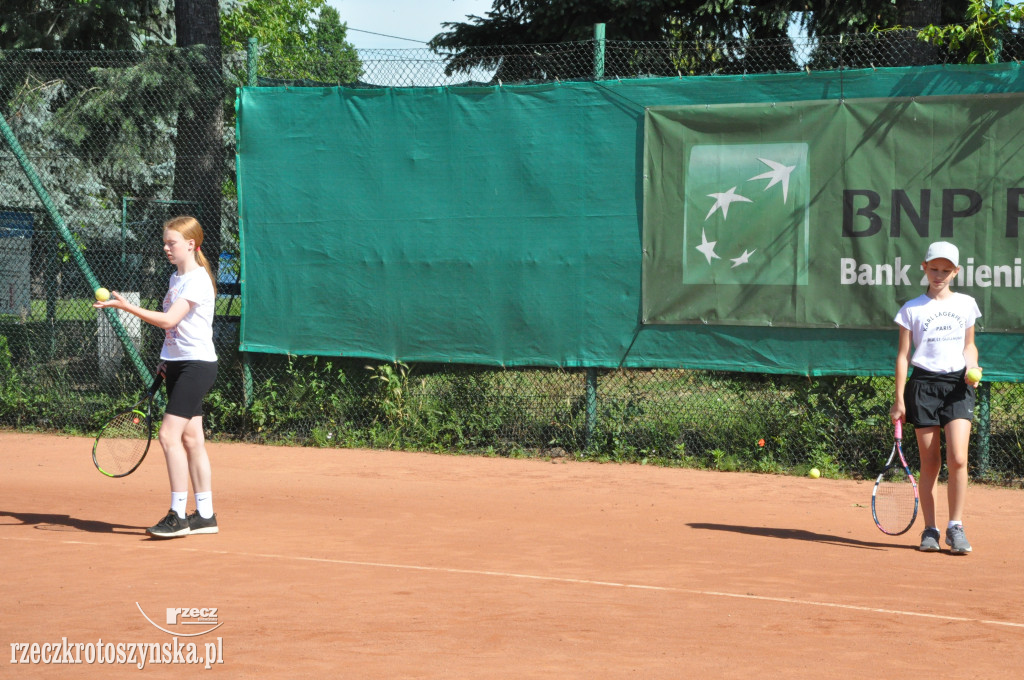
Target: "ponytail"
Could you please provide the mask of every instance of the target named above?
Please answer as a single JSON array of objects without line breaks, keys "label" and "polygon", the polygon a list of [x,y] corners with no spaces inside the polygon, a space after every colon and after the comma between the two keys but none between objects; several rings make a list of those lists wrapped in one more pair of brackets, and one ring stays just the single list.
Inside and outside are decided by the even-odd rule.
[{"label": "ponytail", "polygon": [[195,255],[197,263],[201,265],[206,271],[211,281],[214,291],[215,298],[217,294],[217,287],[216,280],[209,262],[200,250],[198,244],[197,245]]}]

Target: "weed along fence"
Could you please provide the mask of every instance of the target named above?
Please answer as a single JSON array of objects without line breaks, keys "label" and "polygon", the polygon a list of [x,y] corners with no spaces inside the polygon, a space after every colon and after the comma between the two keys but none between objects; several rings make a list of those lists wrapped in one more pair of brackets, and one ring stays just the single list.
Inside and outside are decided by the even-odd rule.
[{"label": "weed along fence", "polygon": [[[794,45],[788,63],[756,40],[705,61],[675,45],[606,42],[505,48],[490,70],[445,71],[453,56],[432,55],[433,81],[418,80],[424,54],[365,52],[360,82],[340,84],[318,79],[314,63],[301,74],[261,72],[257,52],[226,56],[219,78],[206,79],[202,53],[0,54],[0,102],[8,131],[0,157],[0,426],[89,432],[141,391],[158,357],[162,332],[114,314],[98,316],[90,303],[97,284],[131,294],[145,307],[158,307],[170,272],[160,250],[161,225],[174,214],[196,214],[219,238],[219,295],[214,329],[221,371],[205,407],[210,436],[325,446],[360,446],[558,456],[771,472],[802,472],[815,466],[827,475],[874,475],[889,450],[896,310],[922,290],[914,266],[930,239],[956,240],[975,275],[958,284],[982,305],[978,339],[985,371],[972,443],[972,472],[977,479],[1015,484],[1024,474],[1022,413],[1020,287],[994,274],[1021,257],[1014,231],[1024,213],[1024,157],[1018,138],[1024,77],[1018,64],[956,65],[940,50],[931,64],[900,65],[908,36],[888,35],[853,48],[824,41]],[[180,124],[212,98],[222,101],[224,137],[215,143]],[[212,162],[223,181],[215,200],[184,157]]]}]

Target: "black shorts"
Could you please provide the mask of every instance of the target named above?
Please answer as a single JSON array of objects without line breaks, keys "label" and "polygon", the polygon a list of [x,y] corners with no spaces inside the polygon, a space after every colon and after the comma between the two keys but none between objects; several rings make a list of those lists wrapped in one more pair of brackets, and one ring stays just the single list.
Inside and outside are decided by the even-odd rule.
[{"label": "black shorts", "polygon": [[217,362],[195,361],[166,361],[166,374],[165,379],[168,401],[165,413],[188,419],[203,415],[202,400],[211,388],[217,376]]},{"label": "black shorts", "polygon": [[905,403],[908,422],[919,427],[944,426],[953,420],[960,419],[973,420],[976,393],[974,388],[970,386],[964,381],[966,369],[950,373],[936,373],[915,367],[905,389]]}]

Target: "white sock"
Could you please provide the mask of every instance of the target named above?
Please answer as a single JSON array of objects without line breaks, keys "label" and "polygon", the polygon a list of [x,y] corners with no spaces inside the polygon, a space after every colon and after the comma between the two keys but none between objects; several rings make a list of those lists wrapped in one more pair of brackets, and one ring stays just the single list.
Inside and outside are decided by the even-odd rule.
[{"label": "white sock", "polygon": [[186,516],[186,511],[188,496],[188,492],[171,492],[171,510],[175,512],[180,518],[184,519]]},{"label": "white sock", "polygon": [[207,519],[211,518],[214,515],[212,497],[212,492],[201,492],[195,494],[196,508],[202,518]]},{"label": "white sock", "polygon": [[955,526],[962,526],[962,521],[949,521],[947,527],[947,528],[951,528]]}]

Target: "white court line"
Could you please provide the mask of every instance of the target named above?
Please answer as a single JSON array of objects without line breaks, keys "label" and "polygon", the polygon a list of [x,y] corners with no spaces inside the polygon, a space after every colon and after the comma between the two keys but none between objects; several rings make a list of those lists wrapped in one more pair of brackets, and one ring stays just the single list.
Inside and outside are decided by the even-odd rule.
[{"label": "white court line", "polygon": [[[386,569],[531,580],[566,584],[655,591],[710,597],[718,597],[790,604],[814,607],[841,609],[869,613],[924,618],[954,622],[976,623],[1014,628],[1024,628],[1024,623],[925,613],[801,599],[726,592],[652,585],[622,583],[618,582],[482,570],[335,559],[304,556],[261,553],[250,553],[182,547],[182,551],[230,556],[303,562],[310,562],[382,569]],[[109,548],[109,545],[83,541],[65,540],[61,543],[94,546]],[[35,542],[51,542],[24,538],[0,537],[0,540],[17,540]]]}]

